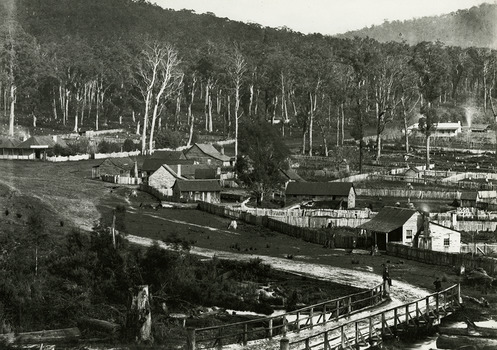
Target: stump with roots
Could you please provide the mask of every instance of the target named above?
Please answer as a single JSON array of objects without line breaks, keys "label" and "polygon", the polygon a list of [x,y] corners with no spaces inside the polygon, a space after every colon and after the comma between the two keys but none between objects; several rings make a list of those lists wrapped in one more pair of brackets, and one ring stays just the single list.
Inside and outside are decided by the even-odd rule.
[{"label": "stump with roots", "polygon": [[149,343],[153,342],[153,337],[151,331],[152,326],[151,311],[149,291],[148,285],[142,285],[135,288],[133,291],[131,307],[127,321],[127,328],[130,333],[130,338],[139,343]]}]

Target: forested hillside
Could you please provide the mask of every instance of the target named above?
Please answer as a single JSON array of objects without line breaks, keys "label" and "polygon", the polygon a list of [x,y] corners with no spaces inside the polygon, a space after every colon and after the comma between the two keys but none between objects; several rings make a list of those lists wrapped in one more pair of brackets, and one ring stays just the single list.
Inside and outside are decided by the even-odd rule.
[{"label": "forested hillside", "polygon": [[[120,126],[134,130],[142,136],[142,150],[150,150],[154,139],[159,147],[168,146],[167,140],[178,139],[185,145],[201,133],[236,138],[239,124],[250,119],[277,122],[283,135],[290,129],[302,137],[302,151],[314,153],[318,135],[325,154],[331,146],[342,145],[348,130],[355,139],[360,140],[368,128],[383,136],[393,126],[404,127],[418,116],[422,106],[438,107],[438,119],[464,120],[464,107],[470,105],[490,120],[492,103],[495,98],[496,52],[485,48],[447,46],[440,42],[421,42],[413,46],[392,42],[382,44],[372,39],[348,39],[296,33],[284,28],[275,29],[237,22],[207,14],[200,15],[187,11],[166,10],[145,1],[121,0],[7,0],[0,5],[2,20],[0,31],[0,101],[8,134],[14,134],[14,124],[78,131],[82,128],[98,129]],[[466,12],[468,16],[476,12],[472,9]],[[474,40],[484,39],[474,34]]]},{"label": "forested hillside", "polygon": [[348,32],[338,36],[343,38],[364,37],[369,37],[382,42],[394,41],[399,42],[405,41],[409,44],[414,45],[423,41],[434,41],[439,40],[450,46],[471,47],[471,46],[497,49],[497,4],[484,4],[467,9],[462,9],[452,13],[439,16],[424,17],[402,21],[386,21],[382,24]]}]

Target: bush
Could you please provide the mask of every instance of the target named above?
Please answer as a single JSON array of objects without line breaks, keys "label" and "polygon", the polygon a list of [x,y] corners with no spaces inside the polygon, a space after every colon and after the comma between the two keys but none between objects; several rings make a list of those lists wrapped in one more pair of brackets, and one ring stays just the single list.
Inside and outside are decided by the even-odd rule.
[{"label": "bush", "polygon": [[122,148],[124,152],[131,152],[137,150],[138,148],[137,144],[135,144],[133,140],[128,138],[124,142]]},{"label": "bush", "polygon": [[165,128],[160,129],[154,137],[155,144],[155,148],[169,148],[176,149],[182,144],[183,134],[177,131],[173,131]]},{"label": "bush", "polygon": [[106,140],[102,141],[98,144],[98,153],[108,153],[119,152],[121,151],[121,147],[116,143],[107,142]]}]

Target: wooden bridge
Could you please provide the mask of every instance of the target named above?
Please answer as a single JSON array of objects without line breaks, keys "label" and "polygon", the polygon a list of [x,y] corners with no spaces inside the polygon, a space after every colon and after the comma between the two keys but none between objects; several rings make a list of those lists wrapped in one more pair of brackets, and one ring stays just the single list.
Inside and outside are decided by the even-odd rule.
[{"label": "wooden bridge", "polygon": [[238,344],[247,345],[249,341],[264,339],[273,339],[273,337],[286,335],[289,330],[297,333],[304,329],[320,326],[333,322],[370,307],[377,305],[383,301],[384,288],[382,283],[373,288],[362,292],[327,301],[276,316],[257,319],[249,321],[196,329],[188,328],[187,343],[187,350],[216,348],[221,350],[225,344]]},{"label": "wooden bridge", "polygon": [[188,329],[187,350],[215,348],[220,349],[229,344],[240,344],[243,348],[258,349],[305,350],[328,350],[357,349],[381,343],[384,339],[438,324],[441,318],[445,317],[461,305],[460,285],[457,284],[437,293],[431,294],[424,298],[363,316],[351,321],[343,322],[344,318],[378,304],[382,301],[383,286],[380,285],[368,291],[325,302],[279,316],[220,326],[197,329]]},{"label": "wooden bridge", "polygon": [[280,340],[280,349],[304,350],[319,349],[327,350],[344,349],[357,349],[381,343],[386,338],[416,331],[421,328],[437,325],[441,319],[454,311],[461,305],[460,285],[457,284],[437,293],[429,295],[419,300],[378,312],[369,316],[343,324],[304,338],[292,340],[285,337]]}]

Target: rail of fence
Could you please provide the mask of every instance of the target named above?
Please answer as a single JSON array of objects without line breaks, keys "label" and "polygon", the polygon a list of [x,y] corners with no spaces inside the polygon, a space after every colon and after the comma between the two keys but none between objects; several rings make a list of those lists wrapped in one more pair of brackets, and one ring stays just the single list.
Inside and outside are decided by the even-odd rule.
[{"label": "rail of fence", "polygon": [[271,339],[274,336],[283,334],[289,331],[293,331],[298,332],[303,329],[325,324],[350,315],[367,307],[376,305],[382,301],[383,289],[383,285],[380,284],[369,290],[320,303],[286,313],[281,315],[256,319],[249,321],[217,326],[194,329],[189,327],[187,334],[187,350],[219,348],[226,344],[239,343],[246,345],[248,341],[267,338]]},{"label": "rail of fence", "polygon": [[461,304],[460,290],[460,285],[456,284],[446,289],[436,293],[431,294],[418,300],[375,313],[367,317],[349,322],[312,335],[307,337],[289,342],[287,349],[297,350],[326,349],[324,350],[345,349],[352,349],[369,344],[381,342],[383,335],[393,335],[392,328],[398,329],[401,328],[405,330],[410,326],[418,326],[429,323],[432,320],[437,319],[438,320]]}]

